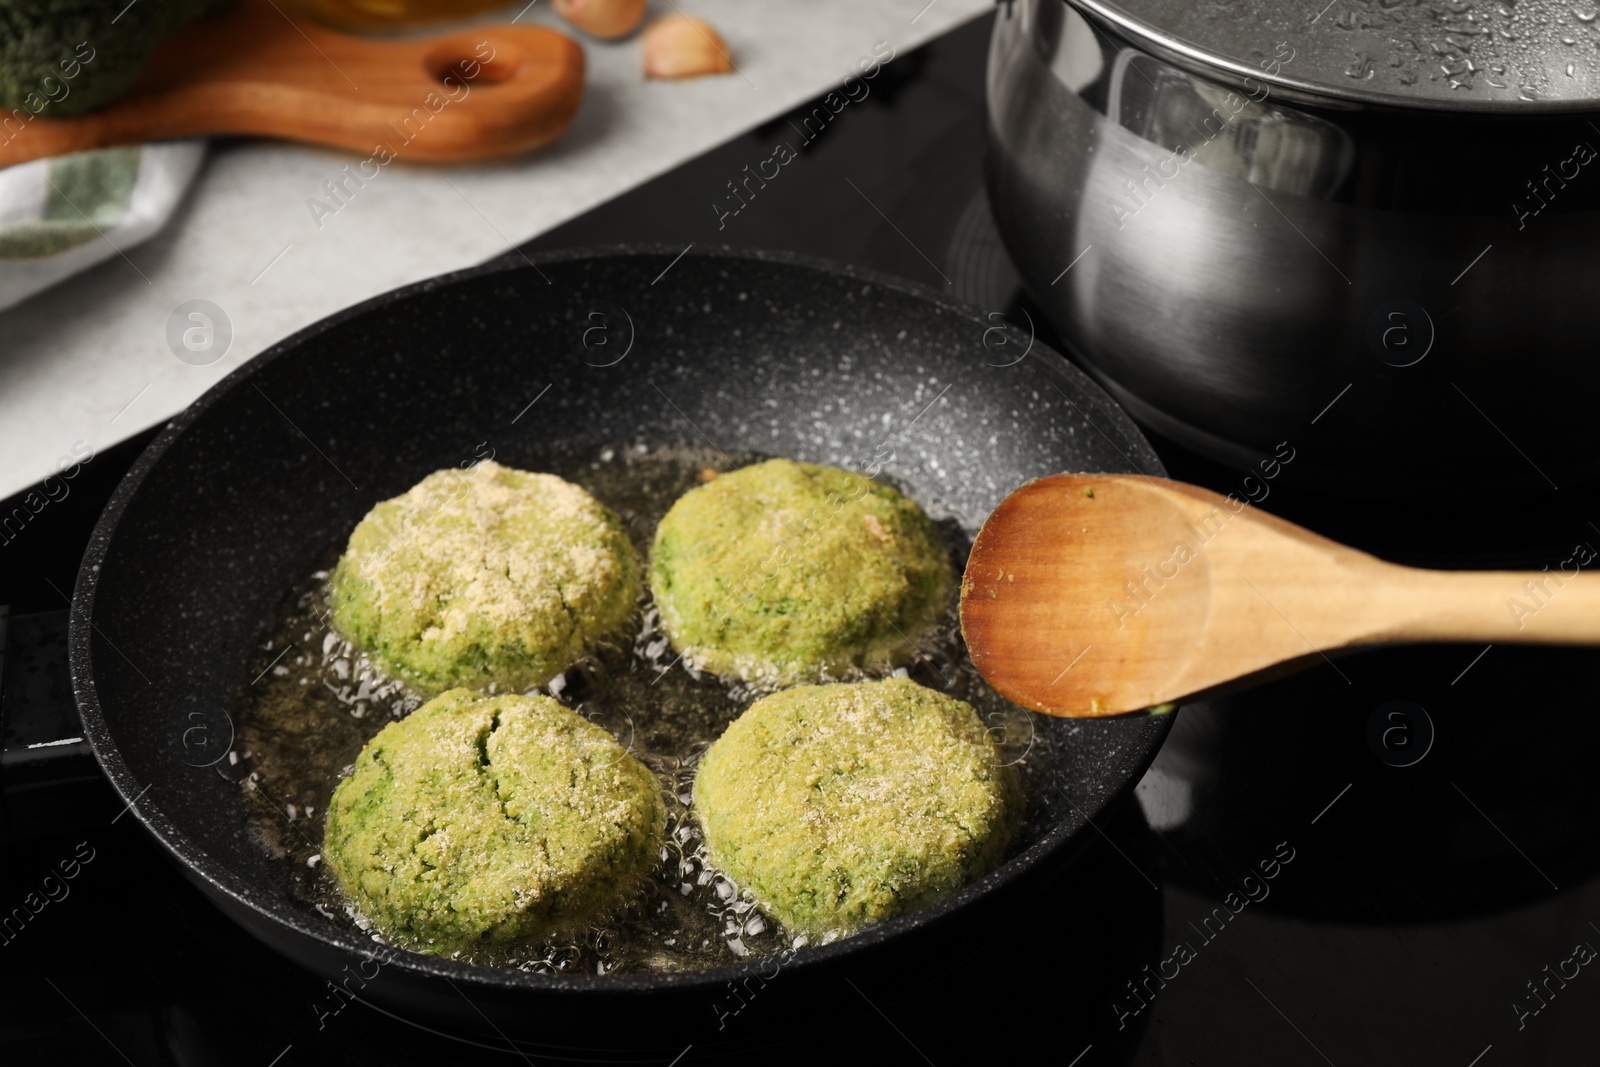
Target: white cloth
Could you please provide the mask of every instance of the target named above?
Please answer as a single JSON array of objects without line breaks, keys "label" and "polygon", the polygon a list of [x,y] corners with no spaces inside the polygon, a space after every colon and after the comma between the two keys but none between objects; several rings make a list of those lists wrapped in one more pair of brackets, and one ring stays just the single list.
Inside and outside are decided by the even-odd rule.
[{"label": "white cloth", "polygon": [[206,141],[198,139],[94,151],[35,161],[0,169],[0,309],[11,306],[107,258],[116,256],[149,238],[166,224],[190,185],[204,158]]}]

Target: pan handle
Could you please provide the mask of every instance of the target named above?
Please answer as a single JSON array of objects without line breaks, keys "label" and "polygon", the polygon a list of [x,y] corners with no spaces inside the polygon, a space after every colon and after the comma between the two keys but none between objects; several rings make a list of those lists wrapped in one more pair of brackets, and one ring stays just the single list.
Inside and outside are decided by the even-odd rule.
[{"label": "pan handle", "polygon": [[114,797],[86,739],[73,695],[68,660],[69,610],[12,616],[8,608],[0,604],[0,841],[25,840],[66,834],[104,818],[104,813],[115,808]]}]

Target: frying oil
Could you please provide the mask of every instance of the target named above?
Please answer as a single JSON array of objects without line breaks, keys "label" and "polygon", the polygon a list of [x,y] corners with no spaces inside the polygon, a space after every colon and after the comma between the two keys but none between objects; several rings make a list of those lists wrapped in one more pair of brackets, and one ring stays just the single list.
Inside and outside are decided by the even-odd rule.
[{"label": "frying oil", "polygon": [[[694,774],[703,752],[760,693],[688,669],[672,650],[646,595],[631,646],[609,651],[562,674],[543,691],[609,732],[657,776],[667,808],[667,823],[652,876],[611,916],[570,937],[483,948],[466,956],[473,962],[547,973],[656,973],[705,969],[803,947],[710,863],[691,806]],[[366,743],[387,724],[412,712],[424,699],[381,671],[329,625],[328,577],[343,543],[327,547],[322,564],[291,590],[266,624],[237,703],[237,740],[225,768],[249,798],[254,833],[280,864],[289,894],[333,921],[381,941],[379,935],[338,888],[321,857],[323,822],[333,791]],[[638,444],[591,451],[551,471],[583,487],[618,513],[634,543],[646,557],[659,519],[683,493],[717,474],[770,457],[684,448],[651,450]],[[919,643],[903,671],[919,683],[972,703],[997,744],[1000,761],[1018,768],[1028,803],[1027,817],[1011,851],[1023,849],[1046,829],[1040,812],[1050,733],[1034,729],[1035,716],[998,696],[973,668],[961,642],[954,594],[945,620]],[[970,532],[948,519],[939,524],[958,576],[970,548]]]}]

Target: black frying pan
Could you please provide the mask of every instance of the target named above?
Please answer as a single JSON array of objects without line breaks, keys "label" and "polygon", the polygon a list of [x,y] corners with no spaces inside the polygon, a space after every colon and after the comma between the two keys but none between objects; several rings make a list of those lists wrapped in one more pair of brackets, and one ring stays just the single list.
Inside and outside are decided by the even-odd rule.
[{"label": "black frying pan", "polygon": [[[231,706],[249,669],[263,619],[373,504],[491,443],[500,462],[531,469],[570,468],[572,457],[623,443],[686,444],[858,466],[893,455],[883,472],[973,534],[994,506],[1023,481],[1062,470],[1163,471],[1132,422],[1085,376],[1019,331],[895,281],[833,270],[781,256],[626,251],[506,260],[389,293],[310,327],[237,370],[169,424],[134,466],[103,514],[78,577],[71,631],[72,678],[87,737],[121,798],[218,906],[270,946],[329,976],[372,954],[373,943],[297,901],[253,834],[241,788],[196,760],[185,736],[196,708]],[[361,996],[404,1017],[492,1035],[547,1033],[551,1021],[636,1019],[686,996],[706,999],[766,965],[758,961],[698,973],[644,976],[538,975],[396,952]],[[999,870],[933,906],[830,945],[804,948],[784,968],[801,974],[917,937],[1084,840],[1087,826],[1138,779],[1167,732],[1166,718],[1089,721],[1039,719],[1038,728],[1058,734],[1043,831]]]}]

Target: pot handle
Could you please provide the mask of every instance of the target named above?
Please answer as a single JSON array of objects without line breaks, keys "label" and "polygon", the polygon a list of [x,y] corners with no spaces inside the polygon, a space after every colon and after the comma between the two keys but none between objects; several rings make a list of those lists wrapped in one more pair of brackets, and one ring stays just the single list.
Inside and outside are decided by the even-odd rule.
[{"label": "pot handle", "polygon": [[106,812],[115,808],[115,798],[86,740],[72,691],[67,640],[70,612],[66,610],[17,616],[0,604],[0,841],[18,841],[66,834],[90,824],[103,822]]}]

